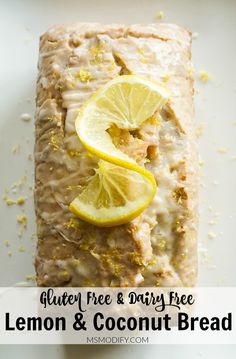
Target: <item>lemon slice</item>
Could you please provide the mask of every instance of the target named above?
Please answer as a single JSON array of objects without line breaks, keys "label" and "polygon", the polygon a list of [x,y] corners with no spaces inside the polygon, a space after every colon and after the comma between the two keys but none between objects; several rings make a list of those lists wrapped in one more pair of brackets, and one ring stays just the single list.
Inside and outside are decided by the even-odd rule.
[{"label": "lemon slice", "polygon": [[78,135],[81,141],[87,150],[95,154],[100,158],[123,167],[131,169],[147,175],[147,170],[137,164],[135,160],[123,152],[115,146],[108,131],[113,124],[122,129],[133,130],[139,129],[142,123],[150,117],[165,104],[169,96],[169,94],[165,88],[144,78],[133,75],[124,75],[117,77],[110,81],[103,87],[98,90],[81,108],[76,119],[75,127]]},{"label": "lemon slice", "polygon": [[108,227],[125,223],[133,219],[137,216],[148,206],[156,192],[156,187],[151,176],[146,177],[139,173],[126,168],[115,165],[100,159],[98,168],[94,176],[91,177],[89,182],[80,194],[70,203],[70,210],[75,214],[88,222],[99,226]]},{"label": "lemon slice", "polygon": [[100,158],[98,167],[86,186],[80,194],[70,205],[70,210],[81,218],[95,225],[106,227],[122,224],[131,220],[137,216],[146,208],[153,198],[156,192],[156,182],[152,173],[140,165],[131,157],[118,148],[110,135],[115,125],[118,129],[131,131],[140,129],[143,122],[149,118],[165,104],[169,96],[168,92],[160,85],[143,78],[132,75],[124,75],[113,79],[95,93],[80,109],[75,124],[77,133],[81,141],[87,150]]}]

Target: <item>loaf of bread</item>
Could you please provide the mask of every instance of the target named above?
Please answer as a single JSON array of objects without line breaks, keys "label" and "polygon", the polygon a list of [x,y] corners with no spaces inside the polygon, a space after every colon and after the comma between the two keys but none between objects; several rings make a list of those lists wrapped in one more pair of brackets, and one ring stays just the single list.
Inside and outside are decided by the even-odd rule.
[{"label": "loaf of bread", "polygon": [[[40,38],[39,71],[37,82],[36,117],[35,167],[35,202],[38,242],[35,263],[38,286],[192,286],[196,283],[197,271],[197,213],[198,161],[193,118],[193,80],[191,64],[191,34],[186,30],[175,25],[167,24],[134,25],[130,26],[80,23],[72,25],[59,25],[51,28]],[[99,88],[113,78],[125,74],[134,74],[163,84],[171,93],[170,99],[158,115],[146,120],[140,128],[137,142],[131,136],[126,143],[131,153],[138,150],[145,166],[155,177],[158,188],[157,193],[149,206],[139,216],[129,223],[109,228],[101,228],[81,220],[72,213],[68,207],[94,173],[97,158],[88,153],[79,140],[75,130],[75,118],[81,105]]]}]

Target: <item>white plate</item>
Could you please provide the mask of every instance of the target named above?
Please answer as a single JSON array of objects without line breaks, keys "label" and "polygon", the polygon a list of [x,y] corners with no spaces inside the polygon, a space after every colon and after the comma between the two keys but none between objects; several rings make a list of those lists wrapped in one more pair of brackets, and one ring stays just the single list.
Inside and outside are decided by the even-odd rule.
[{"label": "white plate", "polygon": [[[200,35],[193,42],[193,58],[196,74],[201,70],[207,70],[213,78],[205,85],[196,80],[196,119],[199,124],[204,123],[205,129],[200,142],[200,152],[205,164],[202,168],[202,183],[200,201],[200,228],[199,239],[201,243],[199,285],[236,286],[235,258],[236,248],[235,231],[236,208],[235,204],[236,160],[231,159],[236,154],[236,120],[236,43],[235,39],[236,31],[235,21],[236,1],[186,0],[139,0],[134,1],[120,0],[43,0],[39,1],[21,0],[3,1],[0,2],[1,25],[0,90],[1,95],[0,118],[0,183],[1,197],[4,196],[4,189],[9,187],[22,176],[27,175],[26,185],[18,193],[27,196],[27,202],[24,207],[28,218],[28,225],[20,240],[17,235],[19,227],[16,222],[16,215],[23,211],[19,206],[7,207],[2,199],[0,205],[0,286],[11,285],[24,281],[26,276],[34,273],[32,262],[35,240],[30,238],[35,231],[33,203],[33,196],[28,187],[33,184],[33,162],[28,159],[28,155],[33,153],[33,119],[27,124],[20,119],[21,113],[29,113],[33,118],[34,110],[34,98],[39,35],[51,25],[59,22],[94,21],[106,23],[146,23],[156,21],[155,16],[159,11],[164,11],[164,21],[176,23],[187,27]],[[102,350],[84,349],[80,355],[94,357],[132,358],[139,352],[139,357],[159,353],[173,358],[178,353],[183,359],[189,352],[187,347],[172,348],[145,347],[145,352],[137,347],[116,347]],[[50,358],[74,358],[75,352],[72,348],[64,350],[50,347]],[[34,357],[39,359],[48,348],[38,347]],[[205,357],[205,349],[194,349],[196,357]],[[19,153],[13,154],[12,149],[19,144]],[[222,147],[227,149],[225,154],[217,152]],[[212,239],[207,238],[210,231],[216,237]],[[10,246],[6,247],[5,241],[9,241]],[[13,358],[17,351],[11,352]],[[24,248],[26,252],[18,252]],[[210,220],[217,223],[209,224]],[[28,351],[32,359],[33,354]]]}]

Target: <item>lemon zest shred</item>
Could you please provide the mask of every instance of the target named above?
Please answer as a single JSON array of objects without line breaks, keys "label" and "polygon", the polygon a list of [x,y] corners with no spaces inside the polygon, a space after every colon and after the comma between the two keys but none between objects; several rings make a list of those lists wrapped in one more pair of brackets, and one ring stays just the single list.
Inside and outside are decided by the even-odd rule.
[{"label": "lemon zest shred", "polygon": [[158,245],[159,249],[164,250],[166,246],[166,241],[163,237],[158,243]]},{"label": "lemon zest shred", "polygon": [[131,252],[130,255],[130,259],[133,264],[138,264],[136,265],[142,266],[143,264],[143,259],[141,255],[142,254],[140,254],[136,252]]},{"label": "lemon zest shred", "polygon": [[17,215],[17,216],[16,218],[18,223],[23,225],[25,228],[27,224],[27,220],[28,220],[26,215],[24,214],[20,214],[22,215]]},{"label": "lemon zest shred", "polygon": [[156,18],[159,20],[165,19],[164,18],[165,15],[163,11],[159,11],[156,15]]},{"label": "lemon zest shred", "polygon": [[18,249],[18,251],[22,253],[26,252],[26,250],[24,246],[22,244]]},{"label": "lemon zest shred", "polygon": [[168,82],[170,79],[172,75],[173,74],[167,73],[169,74],[165,74],[162,78],[163,83],[164,82]]},{"label": "lemon zest shred", "polygon": [[3,199],[8,206],[14,205],[16,203],[15,200],[14,200],[10,198],[5,196],[4,198],[3,196]]},{"label": "lemon zest shred", "polygon": [[58,136],[56,134],[52,134],[50,138],[50,145],[54,148],[52,149],[56,150],[60,149]]},{"label": "lemon zest shred", "polygon": [[70,157],[79,157],[80,156],[80,152],[75,150],[68,150],[68,153]]},{"label": "lemon zest shred", "polygon": [[82,67],[79,71],[74,74],[75,78],[78,78],[81,82],[86,83],[90,81],[91,80],[95,79],[95,77],[87,70],[83,68]]},{"label": "lemon zest shred", "polygon": [[20,205],[24,205],[25,203],[25,197],[22,196],[18,197],[18,199],[16,201],[17,204]]},{"label": "lemon zest shred", "polygon": [[73,218],[71,218],[65,225],[66,228],[69,229],[79,229],[80,227],[79,221]]},{"label": "lemon zest shred", "polygon": [[199,72],[199,78],[202,83],[207,83],[211,78],[211,77],[207,71],[203,70],[202,70],[200,71]]},{"label": "lemon zest shred", "polygon": [[90,48],[90,52],[93,57],[93,62],[97,64],[99,64],[103,62],[103,55],[105,51],[105,44],[101,42],[97,46],[93,46]]},{"label": "lemon zest shred", "polygon": [[112,61],[108,67],[108,71],[110,71],[114,70],[115,66],[115,62],[113,60],[113,63]]},{"label": "lemon zest shred", "polygon": [[138,52],[143,55],[144,55],[145,51],[144,53],[144,48],[142,47],[138,47]]},{"label": "lemon zest shred", "polygon": [[79,246],[80,249],[85,250],[90,250],[90,248],[89,244],[85,243],[81,243]]},{"label": "lemon zest shred", "polygon": [[10,198],[6,196],[4,196],[3,199],[5,201],[6,205],[11,206],[15,204],[22,205],[25,203],[25,197],[21,196],[17,198],[19,199],[15,200]]}]

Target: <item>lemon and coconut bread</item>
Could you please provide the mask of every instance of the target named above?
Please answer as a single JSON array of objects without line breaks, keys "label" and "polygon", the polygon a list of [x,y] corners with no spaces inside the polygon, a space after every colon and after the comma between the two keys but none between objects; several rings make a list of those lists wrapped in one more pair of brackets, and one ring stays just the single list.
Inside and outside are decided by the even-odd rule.
[{"label": "lemon and coconut bread", "polygon": [[36,259],[37,282],[39,286],[191,286],[196,283],[197,263],[197,154],[193,120],[193,83],[191,65],[191,36],[188,31],[175,25],[163,24],[155,25],[109,26],[82,23],[69,26],[54,26],[40,38],[39,73],[37,82],[35,164],[35,201],[38,241]]}]

